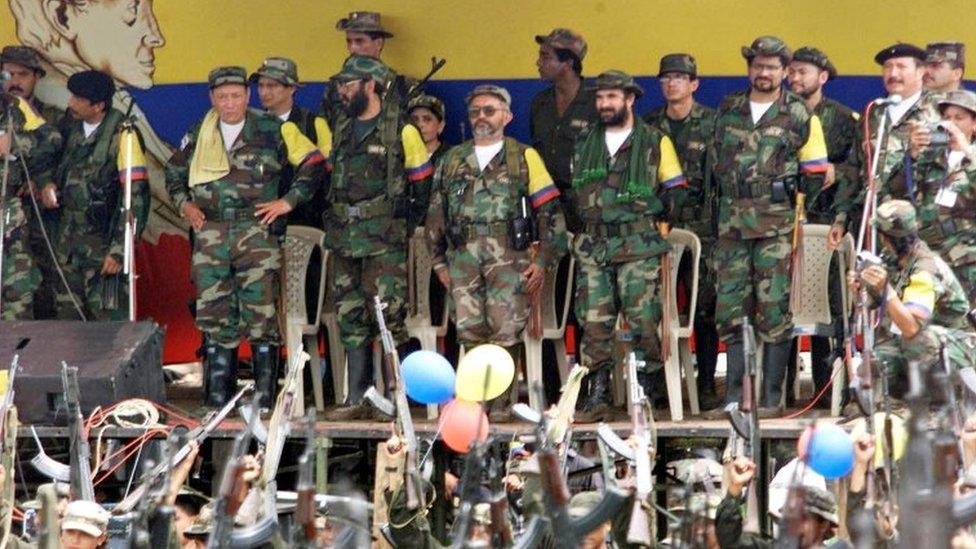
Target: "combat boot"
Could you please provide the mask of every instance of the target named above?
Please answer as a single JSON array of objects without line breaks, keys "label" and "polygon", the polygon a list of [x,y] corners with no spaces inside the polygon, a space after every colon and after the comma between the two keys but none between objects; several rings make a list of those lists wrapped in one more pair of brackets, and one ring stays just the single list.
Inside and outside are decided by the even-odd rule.
[{"label": "combat boot", "polygon": [[214,408],[221,408],[231,399],[236,389],[237,373],[237,348],[225,348],[215,344],[207,344],[204,350],[203,364],[204,372],[204,385],[205,405]]},{"label": "combat boot", "polygon": [[[742,342],[727,343],[726,352],[726,363],[727,365],[725,406],[734,402],[741,403],[743,393],[742,390],[742,384],[745,373],[745,358],[743,354],[744,351]],[[725,419],[727,415],[724,407],[719,406],[708,411],[704,411],[702,415],[707,419]]]},{"label": "combat boot", "polygon": [[605,420],[611,412],[611,397],[610,370],[609,366],[604,366],[587,375],[588,389],[586,397],[577,407],[574,420],[580,423],[594,423]]},{"label": "combat boot", "polygon": [[280,370],[280,362],[279,345],[273,343],[256,341],[251,343],[252,353],[252,367],[256,390],[260,392],[259,407],[263,413],[271,408],[276,399]]},{"label": "combat boot", "polygon": [[783,388],[790,355],[792,351],[792,342],[788,340],[777,343],[767,343],[763,348],[763,358],[762,362],[763,374],[763,391],[762,406],[759,411],[760,418],[775,417],[782,414],[782,409]]},{"label": "combat boot", "polygon": [[325,418],[330,421],[343,421],[369,419],[373,417],[373,409],[371,405],[363,400],[363,396],[367,389],[374,384],[374,375],[372,360],[372,348],[370,344],[364,346],[347,350],[347,371],[348,393],[345,404],[326,413]]}]

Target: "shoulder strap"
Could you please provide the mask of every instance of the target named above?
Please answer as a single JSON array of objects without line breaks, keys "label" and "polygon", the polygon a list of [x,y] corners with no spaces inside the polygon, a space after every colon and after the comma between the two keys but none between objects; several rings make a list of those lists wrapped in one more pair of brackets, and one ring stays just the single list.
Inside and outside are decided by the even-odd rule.
[{"label": "shoulder strap", "polygon": [[518,183],[524,181],[523,156],[520,145],[514,138],[506,136],[504,140],[505,158],[506,165],[511,183],[509,188],[516,207],[518,207],[518,202],[523,194],[528,195],[528,185],[527,180],[524,191]]}]

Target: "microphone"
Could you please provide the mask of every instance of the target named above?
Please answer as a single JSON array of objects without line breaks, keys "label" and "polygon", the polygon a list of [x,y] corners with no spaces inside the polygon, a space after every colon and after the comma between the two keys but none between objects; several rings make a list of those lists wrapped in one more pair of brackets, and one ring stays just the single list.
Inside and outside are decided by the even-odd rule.
[{"label": "microphone", "polygon": [[900,103],[903,99],[901,95],[893,94],[883,98],[879,98],[872,101],[872,105],[876,106],[887,105],[892,105]]},{"label": "microphone", "polygon": [[11,73],[7,71],[0,71],[0,84],[2,84],[10,81],[12,77],[11,78]]}]

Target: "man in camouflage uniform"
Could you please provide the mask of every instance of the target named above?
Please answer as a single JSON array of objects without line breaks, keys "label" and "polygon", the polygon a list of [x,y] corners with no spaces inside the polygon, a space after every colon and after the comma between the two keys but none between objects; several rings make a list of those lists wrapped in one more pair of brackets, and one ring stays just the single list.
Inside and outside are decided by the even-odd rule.
[{"label": "man in camouflage uniform", "polygon": [[109,76],[97,71],[81,71],[68,79],[69,98],[68,109],[74,121],[63,125],[64,148],[54,182],[46,184],[40,195],[45,207],[61,209],[61,228],[58,246],[58,258],[71,291],[58,287],[58,319],[119,320],[128,318],[129,287],[123,272],[126,220],[122,212],[126,176],[127,146],[132,145],[132,210],[137,222],[135,238],[136,243],[149,213],[149,188],[144,156],[138,136],[126,128],[123,114],[110,106],[115,85]]},{"label": "man in camouflage uniform", "polygon": [[976,160],[970,155],[976,136],[976,95],[966,90],[958,90],[947,93],[938,105],[945,129],[937,133],[941,138],[937,144],[932,142],[933,134],[926,128],[918,128],[919,139],[910,152],[915,159],[913,176],[916,186],[914,201],[918,206],[919,235],[933,251],[937,253],[950,265],[964,289],[972,307],[976,307],[976,224],[973,220],[973,212],[976,207]]},{"label": "man in camouflage uniform", "polygon": [[741,335],[742,318],[748,316],[763,344],[763,413],[775,413],[780,405],[792,338],[792,318],[789,308],[791,253],[791,234],[794,223],[794,201],[798,193],[812,194],[820,190],[827,165],[827,154],[819,119],[809,113],[801,98],[781,86],[792,55],[786,44],[776,37],[764,36],[756,39],[751,46],[741,48],[747,62],[750,90],[725,97],[718,110],[712,149],[709,155],[710,168],[720,193],[718,238],[715,255],[717,275],[717,320],[720,336],[727,346],[728,369],[726,402],[740,402],[745,367]]},{"label": "man in camouflage uniform", "polygon": [[890,200],[879,205],[874,221],[886,261],[884,265],[873,265],[849,274],[851,289],[856,296],[862,287],[866,288],[870,309],[884,308],[883,327],[880,331],[874,352],[887,377],[891,395],[899,399],[907,389],[907,363],[917,361],[924,370],[939,364],[943,345],[947,349],[950,362],[957,368],[976,366],[976,334],[965,316],[970,307],[964,291],[949,266],[919,238],[915,207],[905,200]]},{"label": "man in camouflage uniform", "polygon": [[923,87],[930,92],[940,94],[946,94],[951,91],[963,89],[962,83],[965,67],[965,44],[956,42],[939,42],[926,45],[925,70],[923,77]]},{"label": "man in camouflage uniform", "polygon": [[[466,98],[474,139],[451,149],[438,167],[428,218],[427,230],[435,272],[444,286],[450,289],[454,301],[459,343],[470,348],[487,342],[507,348],[517,361],[521,355],[520,344],[529,314],[529,294],[541,290],[545,269],[554,267],[566,248],[565,223],[557,199],[559,194],[539,154],[532,148],[504,136],[504,128],[512,119],[510,94],[503,87],[483,85],[475,88]],[[494,420],[502,419],[508,409],[492,410]],[[538,235],[538,245],[533,245],[533,233]]]},{"label": "man in camouflage uniform", "polygon": [[[3,85],[3,90],[24,100],[56,131],[64,118],[65,112],[55,106],[41,102],[34,93],[37,83],[46,74],[39,57],[33,49],[25,46],[5,46],[0,54],[0,70],[8,72],[11,78]],[[56,315],[55,296],[60,283],[54,264],[54,259],[46,241],[31,199],[25,190],[22,194],[29,227],[29,246],[35,262],[42,274],[42,281],[34,296],[34,319],[52,319]],[[41,219],[52,245],[56,241],[60,216],[60,211],[41,208]],[[32,178],[38,188],[51,180],[53,173],[38,173],[32,171]]]},{"label": "man in camouflage uniform", "polygon": [[[295,124],[246,107],[249,97],[247,74],[242,67],[217,67],[208,75],[212,108],[184,137],[180,147],[166,165],[167,188],[172,199],[195,233],[192,263],[193,278],[197,288],[197,324],[205,337],[205,393],[207,406],[220,407],[232,396],[236,388],[237,350],[242,335],[251,342],[253,370],[257,388],[262,393],[261,408],[268,408],[273,401],[278,373],[279,345],[277,309],[282,258],[278,237],[271,232],[270,224],[313,195],[324,173],[324,158],[314,144],[306,138]],[[279,199],[279,188],[286,165],[295,169],[289,192]]]},{"label": "man in camouflage uniform", "polygon": [[875,181],[880,202],[889,197],[908,198],[908,193],[905,176],[906,156],[909,149],[910,134],[913,127],[937,122],[939,117],[936,107],[937,98],[922,90],[923,62],[926,56],[923,50],[911,44],[900,43],[882,49],[873,59],[882,67],[883,82],[888,96],[898,96],[902,100],[896,104],[874,107],[868,120],[870,139],[854,149],[848,159],[848,163],[837,182],[834,211],[835,215],[829,238],[829,246],[836,247],[847,230],[857,232],[861,221],[866,189],[867,172],[871,167],[866,163],[868,150],[873,152],[877,138],[877,133],[883,118],[887,119],[879,154],[878,167]]},{"label": "man in camouflage uniform", "polygon": [[386,108],[380,92],[387,84],[388,71],[381,62],[371,57],[353,55],[346,62],[341,72],[334,77],[345,108],[334,128],[334,140],[330,163],[333,167],[331,184],[326,196],[330,206],[325,212],[326,242],[332,253],[332,294],[348,363],[348,406],[333,411],[329,417],[336,419],[355,419],[371,413],[371,407],[360,401],[364,392],[372,383],[371,345],[377,334],[372,296],[377,295],[388,304],[386,320],[397,344],[407,340],[404,323],[407,288],[406,255],[408,235],[421,223],[426,212],[432,168],[422,137],[414,126],[403,123],[393,109]]},{"label": "man in camouflage uniform", "polygon": [[[699,86],[696,61],[690,54],[674,53],[661,57],[658,76],[662,92],[667,104],[646,114],[644,119],[650,126],[659,130],[673,141],[682,169],[688,181],[688,198],[679,210],[672,213],[674,227],[690,230],[699,237],[702,247],[699,269],[698,293],[694,323],[698,390],[702,409],[711,409],[719,404],[715,391],[714,380],[718,349],[718,335],[715,324],[715,274],[711,251],[714,247],[715,205],[716,192],[709,186],[711,179],[705,177],[707,147],[714,131],[715,111],[698,103],[693,96]],[[679,276],[686,281],[686,287],[690,288],[691,264],[686,261],[680,265]]]},{"label": "man in camouflage uniform", "polygon": [[6,176],[6,189],[0,189],[0,205],[2,249],[2,269],[0,273],[0,318],[7,320],[28,320],[34,318],[34,296],[41,284],[41,273],[37,268],[29,245],[31,228],[28,224],[28,214],[22,196],[29,191],[27,177],[50,177],[50,172],[56,165],[62,138],[53,125],[47,124],[25,99],[10,95],[2,95],[0,99],[0,131],[0,176]]},{"label": "man in camouflage uniform", "polygon": [[660,289],[661,255],[668,251],[668,244],[659,233],[655,221],[667,217],[672,200],[680,204],[687,182],[670,139],[635,116],[632,106],[643,91],[627,73],[614,70],[602,73],[596,80],[595,106],[601,119],[578,144],[573,161],[574,177],[571,192],[573,202],[583,221],[582,230],[574,236],[573,249],[577,262],[576,289],[576,315],[584,325],[581,352],[584,366],[589,368],[589,389],[585,399],[579,401],[576,419],[582,422],[594,422],[605,418],[609,411],[611,370],[614,366],[613,352],[615,328],[619,313],[623,314],[627,333],[618,334],[618,339],[631,341],[633,350],[647,366],[637,373],[648,394],[660,397],[664,389],[658,329],[662,314]]},{"label": "man in camouflage uniform", "polygon": [[[791,90],[802,98],[809,111],[820,119],[827,147],[828,161],[824,187],[806,199],[806,222],[817,224],[832,224],[834,217],[834,197],[836,189],[835,181],[839,176],[836,171],[849,169],[847,162],[854,147],[859,146],[859,115],[839,102],[823,95],[823,86],[838,75],[836,69],[824,52],[812,47],[797,48],[789,67],[788,76]],[[813,336],[811,340],[811,357],[814,386],[814,395],[819,394],[830,380],[831,372],[831,341],[829,337]],[[842,334],[843,326],[841,295],[842,278],[836,268],[836,260],[832,260],[828,281],[831,313],[835,319],[834,330],[836,334]],[[795,372],[796,346],[799,340],[795,340],[786,387],[792,387]],[[820,398],[818,405],[829,406],[829,398]],[[787,403],[792,401],[792,392],[787,392]]]}]

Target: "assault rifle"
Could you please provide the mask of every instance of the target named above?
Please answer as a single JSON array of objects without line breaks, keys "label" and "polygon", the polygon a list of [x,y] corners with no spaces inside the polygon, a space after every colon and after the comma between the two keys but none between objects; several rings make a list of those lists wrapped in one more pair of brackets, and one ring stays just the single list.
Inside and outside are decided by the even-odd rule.
[{"label": "assault rifle", "polygon": [[73,499],[95,501],[94,489],[91,474],[90,458],[91,454],[80,405],[80,398],[77,374],[79,370],[75,367],[69,367],[66,362],[62,361],[62,382],[69,423],[70,447],[71,492]]},{"label": "assault rifle", "polygon": [[[133,516],[128,538],[128,546],[135,548],[164,549],[169,548],[171,526],[175,511],[174,507],[166,504],[166,500],[170,486],[170,474],[171,468],[167,467],[164,473],[152,478],[139,505],[134,512],[129,514]],[[165,446],[160,460],[161,465],[172,463],[169,457],[173,452],[177,443],[177,438],[171,435]],[[147,486],[147,481],[142,484]]]},{"label": "assault rifle", "polygon": [[733,448],[741,447],[743,456],[757,464],[757,472],[747,490],[746,519],[743,530],[758,534],[760,521],[756,478],[763,469],[759,459],[761,445],[755,387],[758,371],[756,342],[753,328],[749,322],[748,317],[743,317],[742,328],[743,352],[745,356],[745,373],[742,379],[742,403],[731,402],[725,409],[732,427],[730,439]]},{"label": "assault rifle", "polygon": [[316,536],[316,493],[314,477],[315,453],[315,423],[316,411],[314,407],[307,411],[305,421],[306,446],[298,461],[297,502],[295,513],[295,527],[293,537],[294,546],[303,549],[309,549],[317,547]]}]

